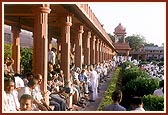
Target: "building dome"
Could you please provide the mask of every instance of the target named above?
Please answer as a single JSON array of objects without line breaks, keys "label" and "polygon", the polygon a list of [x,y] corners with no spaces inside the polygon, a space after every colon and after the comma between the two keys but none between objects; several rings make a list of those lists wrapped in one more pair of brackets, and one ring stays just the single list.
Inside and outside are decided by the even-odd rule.
[{"label": "building dome", "polygon": [[121,34],[119,33],[123,34],[126,34],[125,30],[126,32],[126,30],[121,24],[120,22],[119,25],[115,28],[115,32],[113,33],[119,34],[117,33]]}]

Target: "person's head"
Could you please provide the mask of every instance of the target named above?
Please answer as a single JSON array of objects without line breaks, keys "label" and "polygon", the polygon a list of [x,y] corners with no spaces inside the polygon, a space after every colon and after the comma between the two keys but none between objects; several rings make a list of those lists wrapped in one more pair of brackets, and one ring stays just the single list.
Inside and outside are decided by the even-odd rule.
[{"label": "person's head", "polygon": [[141,97],[138,97],[136,96],[132,98],[132,101],[131,106],[133,110],[137,108],[138,107],[143,107],[143,102]]},{"label": "person's head", "polygon": [[78,67],[76,67],[76,72],[79,73],[81,72],[81,69]]},{"label": "person's head", "polygon": [[122,99],[122,94],[121,90],[117,90],[113,92],[112,95],[112,99],[115,103],[116,102],[120,103]]},{"label": "person's head", "polygon": [[39,85],[42,83],[43,78],[41,74],[38,74],[34,76],[34,79],[37,80]]},{"label": "person's head", "polygon": [[8,66],[12,66],[14,63],[14,59],[13,59],[10,57],[9,57],[7,62],[6,65]]},{"label": "person's head", "polygon": [[51,50],[51,51],[56,52],[56,48],[55,50],[54,46]]},{"label": "person's head", "polygon": [[49,71],[53,71],[53,64],[50,62],[48,62],[48,69]]},{"label": "person's head", "polygon": [[51,72],[53,78],[55,79],[53,80],[58,80],[58,73],[54,71]]},{"label": "person's head", "polygon": [[54,77],[50,77],[50,75],[47,79],[47,84],[51,86],[53,82]]},{"label": "person's head", "polygon": [[34,76],[33,77],[33,73],[29,72],[29,74],[28,72],[26,76],[28,81],[29,81],[33,80]]},{"label": "person's head", "polygon": [[20,107],[21,111],[31,111],[33,104],[33,100],[32,96],[31,96],[28,94],[23,94],[20,99],[19,101],[20,103]]},{"label": "person's head", "polygon": [[60,74],[63,75],[64,74],[63,70],[60,70]]},{"label": "person's head", "polygon": [[32,80],[28,82],[28,87],[32,89],[33,89],[38,85],[38,81],[36,80]]},{"label": "person's head", "polygon": [[82,69],[81,73],[84,73],[85,71],[85,69]]},{"label": "person's head", "polygon": [[90,67],[90,71],[93,71],[94,70],[94,66],[92,64]]},{"label": "person's head", "polygon": [[7,64],[9,60],[9,57],[5,57],[4,60],[4,64]]},{"label": "person's head", "polygon": [[15,88],[15,84],[13,80],[11,79],[8,79],[4,80],[4,89],[6,93],[8,93],[12,92]]}]

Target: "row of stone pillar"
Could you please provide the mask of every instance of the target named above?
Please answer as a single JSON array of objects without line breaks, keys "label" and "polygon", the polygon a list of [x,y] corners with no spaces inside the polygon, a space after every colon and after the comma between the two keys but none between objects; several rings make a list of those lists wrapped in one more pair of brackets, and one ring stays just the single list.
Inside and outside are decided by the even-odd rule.
[{"label": "row of stone pillar", "polygon": [[[33,42],[33,70],[32,70],[34,74],[41,74],[43,77],[43,82],[41,88],[43,91],[47,91],[47,74],[48,68],[47,70],[48,64],[47,59],[48,53],[48,14],[49,14],[51,10],[48,5],[44,5],[41,7],[39,7],[34,10],[35,15],[34,20]],[[81,67],[82,67],[82,61],[81,63],[83,52],[82,43],[82,39],[85,39],[84,44],[84,64],[90,65],[91,64],[95,64],[99,62],[103,62],[103,60],[107,60],[111,59],[112,55],[112,50],[108,47],[98,38],[96,38],[96,35],[91,35],[91,31],[86,31],[85,34],[87,35],[83,36],[84,31],[83,26],[84,25],[78,25],[76,29],[77,29],[77,32],[75,42],[75,55],[76,53],[75,60],[75,65]],[[64,17],[62,17],[62,28],[61,35],[61,68],[64,72],[66,82],[70,80],[70,41],[71,37],[70,36],[70,32],[72,24],[72,17],[71,15],[67,15]],[[12,29],[13,35],[12,56],[15,62],[13,67],[15,72],[20,73],[20,37],[19,39],[20,28],[13,26]]]},{"label": "row of stone pillar", "polygon": [[[72,48],[71,54],[74,50],[75,54],[75,66],[82,68],[82,64],[88,65],[93,64],[98,64],[100,62],[107,61],[111,59],[112,57],[112,50],[108,47],[98,38],[97,39],[95,35],[91,35],[91,31],[86,30],[85,32],[82,25],[78,25],[78,27],[75,31],[77,32],[75,38],[75,43],[71,43],[71,50]],[[57,40],[57,54],[60,50],[60,48],[62,43],[60,43],[60,40]],[[51,49],[52,45],[51,41],[50,39],[49,47],[51,47],[48,49]],[[84,59],[83,61],[83,57],[84,55]],[[63,61],[62,63],[64,63]],[[64,57],[64,54],[63,55]]]},{"label": "row of stone pillar", "polygon": [[[34,74],[41,74],[43,77],[43,82],[41,88],[43,91],[47,91],[47,74],[48,68],[47,70],[48,64],[47,60],[48,52],[48,15],[50,11],[49,5],[44,5],[41,7],[39,7],[34,10],[35,15],[34,20],[33,42],[33,70],[32,70]],[[86,33],[86,38],[83,37],[84,30],[83,29],[83,25],[78,25],[76,29],[77,29],[77,32],[75,42],[75,55],[76,53],[75,60],[75,65],[81,67],[82,67],[82,61],[81,63],[83,53],[82,42],[82,38],[87,39],[84,43],[84,64],[90,65],[91,64],[95,64],[104,60],[107,60],[111,58],[110,52],[111,52],[110,48],[107,48],[104,43],[97,38],[96,39],[96,35],[91,36],[91,31],[84,32]],[[72,19],[71,15],[67,15],[64,17],[62,17],[62,21],[61,42],[61,68],[64,72],[65,77],[66,81],[70,81],[70,28],[72,25]],[[19,33],[21,32],[19,27],[15,26],[12,26],[13,39],[12,50],[12,58],[13,58],[15,62],[13,66],[14,71],[18,73],[20,73],[20,40]]]},{"label": "row of stone pillar", "polygon": [[[82,25],[80,25],[79,28],[78,33],[76,37],[75,46],[75,65],[81,68],[83,63],[84,64],[88,65],[92,64],[96,64],[100,62],[103,62],[103,60],[110,60],[112,55],[110,55],[111,50],[109,48],[105,47],[105,44],[97,38],[96,37],[95,35],[91,36],[91,31],[87,31],[85,36],[83,36],[84,31]],[[20,42],[19,33],[21,32],[19,27],[13,26],[12,25],[13,41],[12,52],[12,56],[15,61],[14,68],[15,72],[20,73]],[[48,50],[43,46],[47,47],[46,46],[47,41],[43,41],[43,40],[47,40],[43,38],[38,40],[38,43],[37,40],[36,42],[37,38],[34,38],[33,52],[33,59],[35,64],[33,64],[34,72],[37,71],[35,67],[37,65],[37,61],[35,61],[39,59],[36,57],[43,57],[46,59],[47,59],[47,55],[46,53],[45,57],[43,53],[40,54],[39,51],[40,50],[43,48],[45,49],[43,50]],[[69,61],[65,62],[65,61],[70,59],[70,56],[68,59],[64,59],[66,52],[68,53],[66,54],[70,54],[70,46],[66,44],[70,44],[70,36],[71,35],[67,36],[65,35],[70,33],[70,30],[66,31],[68,33],[65,33],[65,30],[64,29],[62,35],[66,34],[62,37],[61,43],[62,45],[61,51],[62,53],[62,59],[60,60],[63,60],[61,64],[63,69],[65,66],[69,67],[62,63],[69,63]],[[66,25],[65,26],[66,30],[73,24],[69,22],[70,23],[65,23]],[[84,62],[82,63],[82,57],[83,53],[81,52],[84,52]],[[43,63],[47,63],[45,62],[41,63],[40,61],[40,67],[42,67]],[[84,43],[82,46],[82,39],[85,39]],[[34,37],[36,36],[36,33],[34,33]],[[40,56],[36,56],[36,54],[40,55],[42,55]],[[82,47],[83,45],[84,47],[83,49]],[[42,45],[40,44],[45,43]],[[64,49],[65,47],[66,49],[66,50]],[[85,37],[87,38],[84,38]],[[64,38],[66,39],[63,39]],[[84,48],[84,51],[83,50]],[[69,51],[66,51],[67,50]],[[39,53],[36,53],[37,52]]]}]

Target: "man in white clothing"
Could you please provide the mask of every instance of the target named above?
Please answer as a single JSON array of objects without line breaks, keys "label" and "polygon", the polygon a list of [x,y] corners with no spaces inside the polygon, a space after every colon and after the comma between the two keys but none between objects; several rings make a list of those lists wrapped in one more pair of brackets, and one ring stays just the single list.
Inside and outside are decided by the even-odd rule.
[{"label": "man in white clothing", "polygon": [[98,97],[97,86],[98,88],[98,76],[97,78],[98,75],[96,71],[95,71],[93,66],[90,66],[90,80],[92,89],[91,87],[92,91],[92,93],[90,101],[95,101]]},{"label": "man in white clothing", "polygon": [[5,96],[6,100],[6,105],[10,106],[9,107],[9,109],[7,110],[12,111],[19,111],[20,109],[20,104],[18,98],[18,94],[16,90],[14,89],[15,85],[13,80],[9,79],[10,80],[5,80],[4,85],[5,85],[4,88],[5,92],[3,92],[7,94],[5,95],[6,97]]},{"label": "man in white clothing", "polygon": [[56,55],[56,53],[55,55],[56,49],[54,48],[52,48],[51,51],[48,52],[48,62],[50,62],[54,65],[55,65]]},{"label": "man in white clothing", "polygon": [[145,111],[143,107],[143,102],[141,97],[133,97],[132,100],[132,105],[131,103],[132,111]]}]

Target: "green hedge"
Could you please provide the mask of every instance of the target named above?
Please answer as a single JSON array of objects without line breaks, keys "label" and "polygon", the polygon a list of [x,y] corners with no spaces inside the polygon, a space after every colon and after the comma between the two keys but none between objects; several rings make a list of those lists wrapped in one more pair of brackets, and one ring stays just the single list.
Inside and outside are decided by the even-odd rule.
[{"label": "green hedge", "polygon": [[152,94],[156,88],[157,89],[159,86],[159,80],[157,79],[153,79],[145,77],[137,77],[137,78],[132,80],[129,82],[124,86],[123,85],[122,91],[125,93],[129,94],[133,96],[141,96],[141,97],[145,95]]},{"label": "green hedge", "polygon": [[135,79],[140,76],[143,77],[149,77],[149,76],[146,72],[142,71],[137,67],[134,67],[127,69],[127,71],[123,72],[122,75],[122,84],[124,87],[127,83],[128,82],[134,79]]},{"label": "green hedge", "polygon": [[122,72],[128,71],[125,69],[126,68],[128,64],[132,67],[130,68],[136,67],[132,62],[126,61],[121,64]]},{"label": "green hedge", "polygon": [[126,85],[122,87],[123,97],[121,104],[123,106],[128,109],[129,111],[130,107],[131,102],[130,101],[133,96],[139,96],[141,97],[145,95],[152,94],[153,94],[154,90],[158,88],[159,86],[159,80],[157,79],[153,79],[145,77],[137,77],[137,78],[132,80],[126,84]]},{"label": "green hedge", "polygon": [[111,104],[112,102],[111,96],[113,91],[116,89],[116,85],[120,71],[121,71],[121,68],[119,67],[118,66],[114,72],[112,80],[110,82],[106,92],[105,91],[105,95],[104,99],[98,109],[100,111],[107,105]]},{"label": "green hedge", "polygon": [[164,111],[164,97],[162,96],[148,95],[144,95],[142,98],[144,105],[144,109],[147,111]]},{"label": "green hedge", "polygon": [[151,95],[154,91],[155,89],[159,88],[159,80],[157,79],[151,79],[147,73],[143,71],[140,70],[139,67],[135,66],[130,66],[132,67],[126,70],[125,67],[127,66],[123,65],[122,66],[123,68],[122,73],[122,86],[123,98],[121,103],[120,104],[126,108],[128,110],[132,109],[131,108],[130,106],[131,102],[130,101],[133,96],[138,96],[143,97],[144,105],[145,110],[150,111],[163,111],[164,105],[163,101],[164,101],[163,97],[159,97]]}]

